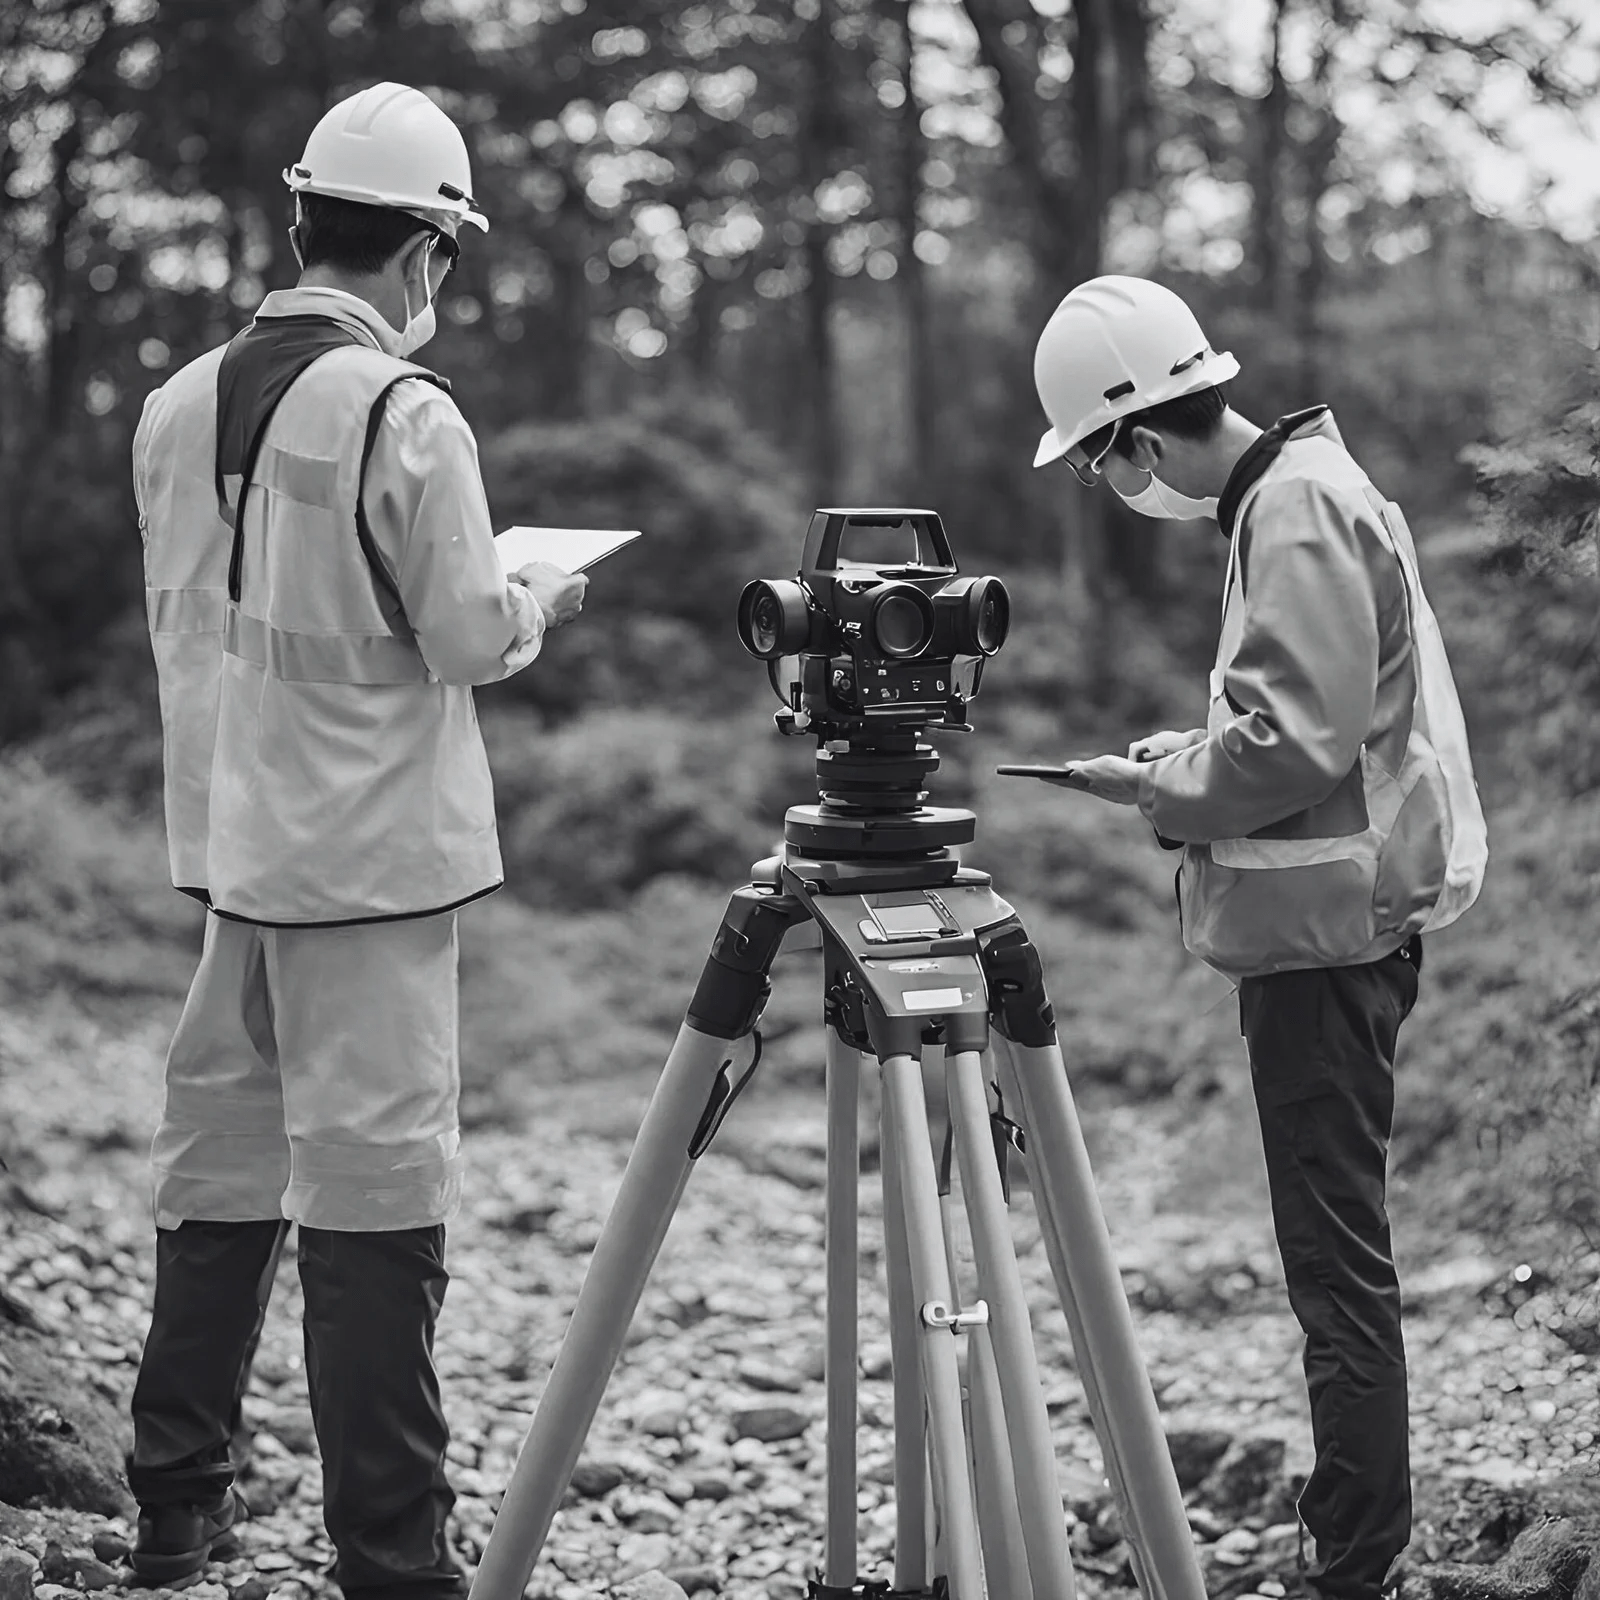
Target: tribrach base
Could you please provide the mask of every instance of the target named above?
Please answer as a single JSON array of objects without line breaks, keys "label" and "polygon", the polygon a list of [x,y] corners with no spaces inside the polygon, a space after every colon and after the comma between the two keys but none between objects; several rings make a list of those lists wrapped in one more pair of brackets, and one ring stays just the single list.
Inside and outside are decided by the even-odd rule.
[{"label": "tribrach base", "polygon": [[[521,1600],[588,1432],[685,1182],[759,1058],[756,1027],[770,990],[769,969],[787,938],[815,928],[823,948],[828,1107],[826,1400],[828,1424],[825,1552],[809,1592],[819,1600],[1075,1600],[1066,1527],[1020,1272],[1011,1243],[1001,1158],[1018,1131],[1044,1244],[1073,1340],[1076,1360],[1144,1600],[1206,1600],[1192,1538],[1090,1171],[1037,955],[1019,920],[982,873],[943,859],[866,862],[812,860],[793,846],[732,896],[687,1015],[659,1080],[472,1586],[471,1600]],[[863,1580],[856,1568],[857,1089],[867,1054],[881,1066],[885,1256],[894,1393],[896,1535],[893,1579]],[[920,1056],[924,1043],[943,1044],[954,1149],[976,1266],[977,1296],[963,1304],[951,1231],[928,1134]],[[1008,1118],[988,1102],[995,1086]]]}]

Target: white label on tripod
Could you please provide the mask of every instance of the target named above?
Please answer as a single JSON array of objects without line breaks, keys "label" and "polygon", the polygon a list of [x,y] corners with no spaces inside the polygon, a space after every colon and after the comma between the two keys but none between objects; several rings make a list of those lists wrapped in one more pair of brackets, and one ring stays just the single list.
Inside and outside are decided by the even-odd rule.
[{"label": "white label on tripod", "polygon": [[905,992],[902,997],[903,1003],[909,1011],[919,1012],[940,1010],[961,1006],[963,999],[961,988],[944,988],[942,989],[914,990]]}]

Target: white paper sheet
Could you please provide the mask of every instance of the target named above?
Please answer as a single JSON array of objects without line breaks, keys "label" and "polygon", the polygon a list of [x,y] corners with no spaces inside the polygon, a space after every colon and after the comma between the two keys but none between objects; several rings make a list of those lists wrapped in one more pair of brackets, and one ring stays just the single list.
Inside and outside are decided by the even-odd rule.
[{"label": "white paper sheet", "polygon": [[503,569],[508,574],[533,561],[546,561],[569,573],[577,573],[641,536],[639,531],[551,528],[513,525],[494,538]]}]

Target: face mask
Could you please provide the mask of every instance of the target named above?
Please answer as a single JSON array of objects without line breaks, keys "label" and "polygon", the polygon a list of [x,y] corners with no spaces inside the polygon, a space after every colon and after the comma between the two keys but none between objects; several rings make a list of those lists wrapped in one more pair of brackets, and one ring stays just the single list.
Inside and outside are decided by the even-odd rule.
[{"label": "face mask", "polygon": [[409,281],[404,287],[407,321],[400,335],[397,351],[399,356],[405,357],[425,345],[436,334],[436,310],[428,294],[427,277],[427,264],[431,257],[432,243],[422,252],[424,308],[413,317],[411,310]]},{"label": "face mask", "polygon": [[1151,473],[1149,486],[1133,496],[1125,495],[1112,484],[1113,491],[1132,509],[1149,517],[1181,520],[1193,520],[1216,517],[1220,502],[1218,497],[1195,499],[1177,492]]}]

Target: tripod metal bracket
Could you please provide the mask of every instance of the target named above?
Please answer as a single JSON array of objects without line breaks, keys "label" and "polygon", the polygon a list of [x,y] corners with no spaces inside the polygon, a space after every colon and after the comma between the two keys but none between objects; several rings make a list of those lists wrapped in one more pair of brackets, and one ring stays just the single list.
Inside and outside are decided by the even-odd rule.
[{"label": "tripod metal bracket", "polygon": [[1048,1046],[1056,1041],[1054,1013],[1044,985],[1041,959],[1019,919],[1014,917],[979,932],[979,958],[988,990],[991,1009],[1000,1031],[1016,1044],[1035,1048]]},{"label": "tripod metal bracket", "polygon": [[933,1587],[912,1589],[895,1588],[886,1580],[870,1580],[847,1586],[829,1585],[822,1582],[820,1575],[808,1581],[807,1600],[948,1600],[948,1583],[943,1575],[934,1578]]},{"label": "tripod metal bracket", "polygon": [[921,1318],[925,1326],[934,1329],[947,1329],[953,1334],[958,1334],[970,1328],[987,1326],[990,1320],[987,1302],[979,1298],[971,1306],[961,1310],[954,1310],[944,1301],[934,1299],[925,1303],[921,1309]]}]

